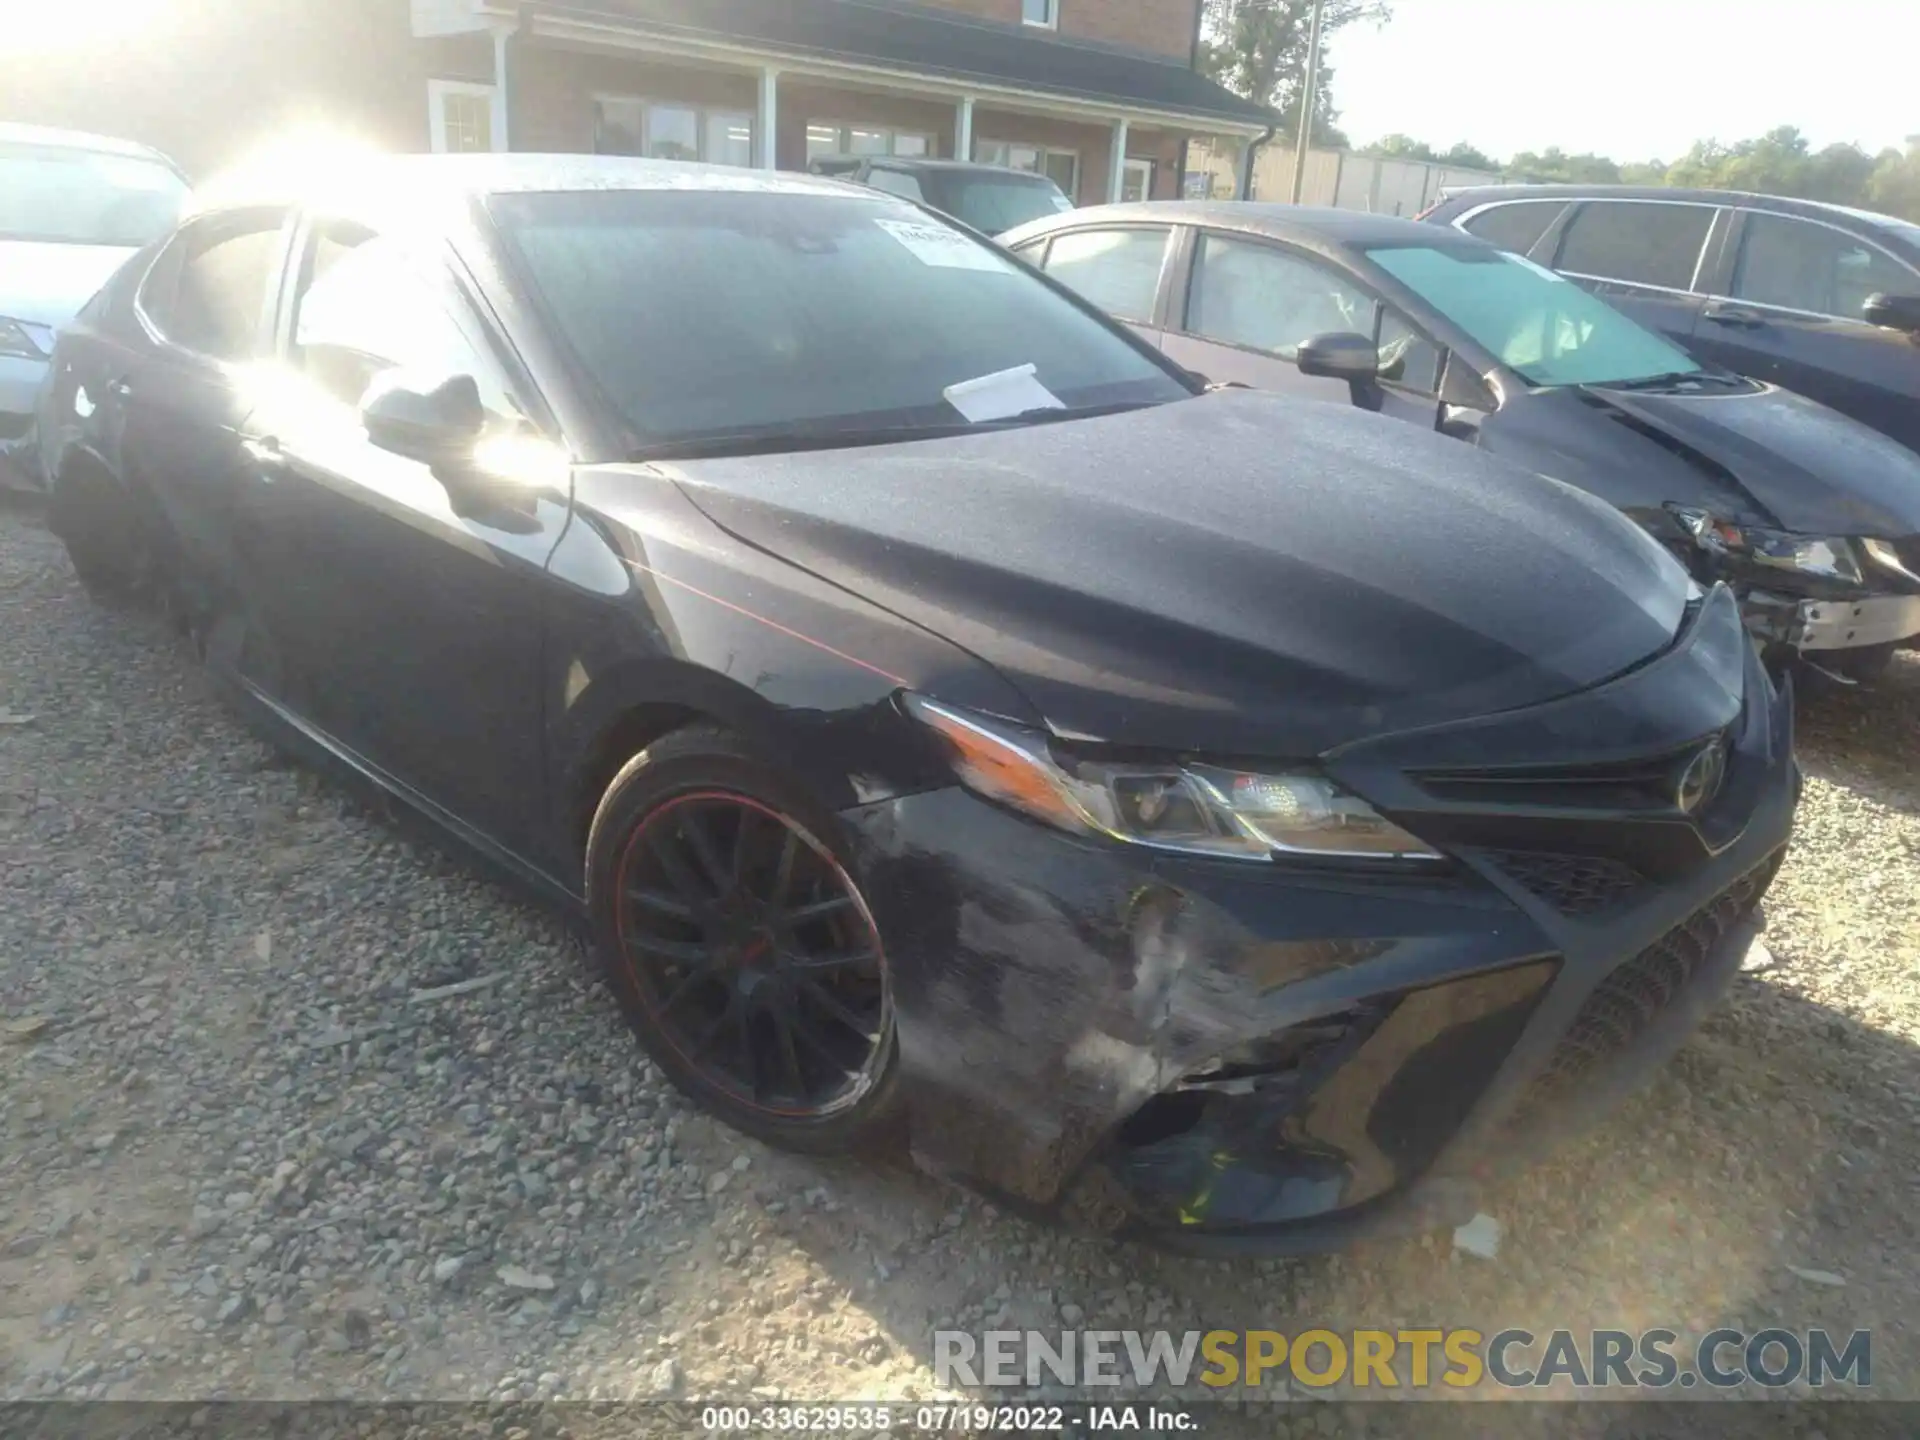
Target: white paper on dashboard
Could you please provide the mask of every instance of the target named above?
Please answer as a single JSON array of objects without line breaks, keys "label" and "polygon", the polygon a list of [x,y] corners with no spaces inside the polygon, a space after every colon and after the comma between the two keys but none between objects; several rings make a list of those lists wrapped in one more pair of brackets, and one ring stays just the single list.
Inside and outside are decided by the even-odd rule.
[{"label": "white paper on dashboard", "polygon": [[956,231],[940,225],[878,218],[874,223],[904,247],[924,264],[939,268],[954,268],[989,271],[1004,271],[1010,268],[1007,262],[988,247]]},{"label": "white paper on dashboard", "polygon": [[976,423],[1008,418],[1033,410],[1065,408],[1062,401],[1036,379],[1036,365],[1030,363],[950,385],[943,390],[943,395],[968,421]]}]

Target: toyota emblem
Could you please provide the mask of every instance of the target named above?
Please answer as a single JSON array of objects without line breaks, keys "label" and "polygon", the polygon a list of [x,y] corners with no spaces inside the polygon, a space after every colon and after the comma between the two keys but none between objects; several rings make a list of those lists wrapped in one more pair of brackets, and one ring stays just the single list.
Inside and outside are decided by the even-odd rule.
[{"label": "toyota emblem", "polygon": [[1728,742],[1723,734],[1697,750],[1681,769],[1676,788],[1676,803],[1682,812],[1691,815],[1703,810],[1716,798],[1725,780],[1728,762]]}]

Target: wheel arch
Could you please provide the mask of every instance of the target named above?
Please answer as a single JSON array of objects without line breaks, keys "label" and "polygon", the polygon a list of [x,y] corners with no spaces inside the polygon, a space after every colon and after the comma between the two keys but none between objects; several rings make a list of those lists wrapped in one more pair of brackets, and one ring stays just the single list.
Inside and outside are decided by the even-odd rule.
[{"label": "wheel arch", "polygon": [[838,714],[782,709],[748,686],[718,672],[687,661],[659,658],[631,661],[576,685],[572,670],[565,683],[557,719],[550,729],[551,753],[557,757],[555,790],[561,809],[556,817],[569,861],[583,859],[594,815],[614,778],[635,755],[668,734],[694,724],[714,724],[734,733],[746,744],[794,772],[830,812],[845,810],[863,799],[854,771],[835,736],[849,723],[866,730],[877,707],[891,713],[891,691],[879,686],[852,710]]}]

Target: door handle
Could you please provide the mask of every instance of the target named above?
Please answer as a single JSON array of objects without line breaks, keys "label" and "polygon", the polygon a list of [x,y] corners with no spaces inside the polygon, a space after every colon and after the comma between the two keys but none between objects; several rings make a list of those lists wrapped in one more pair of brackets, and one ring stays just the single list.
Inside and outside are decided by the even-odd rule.
[{"label": "door handle", "polygon": [[123,400],[132,398],[132,388],[129,382],[124,379],[116,379],[108,384],[107,388],[110,395]]},{"label": "door handle", "polygon": [[1701,312],[1703,318],[1718,324],[1739,328],[1758,328],[1766,323],[1764,317],[1757,311],[1736,306],[1718,305],[1709,305]]}]

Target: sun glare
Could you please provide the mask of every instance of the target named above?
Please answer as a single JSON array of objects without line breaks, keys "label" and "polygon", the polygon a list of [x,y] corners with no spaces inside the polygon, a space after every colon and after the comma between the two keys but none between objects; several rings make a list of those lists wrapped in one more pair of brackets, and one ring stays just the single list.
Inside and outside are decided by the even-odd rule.
[{"label": "sun glare", "polygon": [[105,34],[122,36],[150,25],[175,0],[64,0],[61,4],[43,0],[0,0],[0,44],[15,53],[66,50],[97,42]]},{"label": "sun glare", "polygon": [[329,191],[348,179],[369,160],[382,153],[380,148],[341,131],[318,125],[287,130],[247,153],[240,161],[223,170],[198,189],[196,198],[202,205],[219,203],[224,196],[273,194],[310,203],[323,203]]}]

